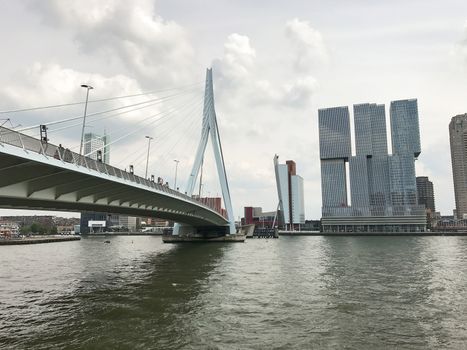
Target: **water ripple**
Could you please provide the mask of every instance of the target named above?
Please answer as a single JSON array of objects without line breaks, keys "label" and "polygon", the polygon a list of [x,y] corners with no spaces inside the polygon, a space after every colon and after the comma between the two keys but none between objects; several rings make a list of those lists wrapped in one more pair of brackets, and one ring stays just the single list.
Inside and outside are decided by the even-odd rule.
[{"label": "water ripple", "polygon": [[84,348],[123,349],[359,349],[391,348],[406,349],[464,349],[467,339],[467,237],[283,237],[278,240],[249,240],[245,244],[221,245],[163,245],[159,237],[113,237],[110,244],[102,244],[103,238],[90,238],[75,242],[39,245],[0,247],[0,349],[80,349]]}]

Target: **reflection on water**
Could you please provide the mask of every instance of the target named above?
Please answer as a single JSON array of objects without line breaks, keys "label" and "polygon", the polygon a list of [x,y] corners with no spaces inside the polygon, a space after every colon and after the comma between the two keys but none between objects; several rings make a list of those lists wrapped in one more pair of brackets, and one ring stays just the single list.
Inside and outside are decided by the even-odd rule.
[{"label": "reflection on water", "polygon": [[102,243],[109,238],[90,238],[75,242],[25,246],[0,246],[0,348],[16,349],[85,348],[171,349],[190,348],[200,349],[331,348],[370,349],[385,347],[418,349],[435,348],[463,349],[467,340],[467,237],[283,237],[277,240],[249,240],[244,244],[211,244],[163,245],[159,237],[122,237],[112,237],[110,245]]}]

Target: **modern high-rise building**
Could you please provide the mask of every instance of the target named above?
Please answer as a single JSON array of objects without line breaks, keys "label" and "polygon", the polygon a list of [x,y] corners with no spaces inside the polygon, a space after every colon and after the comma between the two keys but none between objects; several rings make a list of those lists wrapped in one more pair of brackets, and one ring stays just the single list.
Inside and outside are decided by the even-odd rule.
[{"label": "modern high-rise building", "polygon": [[417,204],[414,161],[420,152],[417,100],[409,100],[393,101],[390,108],[393,155],[388,155],[385,106],[378,104],[357,104],[353,106],[355,133],[355,156],[351,152],[350,118],[348,107],[319,109],[319,124],[322,200],[322,226],[324,231],[340,232],[345,231],[419,231],[425,229],[425,208]]},{"label": "modern high-rise building", "polygon": [[431,229],[432,227],[437,226],[437,215],[435,209],[435,202],[433,184],[426,176],[420,176],[416,178],[417,194],[418,203],[424,206],[426,214],[427,222],[427,228]]},{"label": "modern high-rise building", "polygon": [[350,117],[348,107],[337,107],[327,109],[319,110],[319,131],[320,149],[322,189],[323,210],[330,208],[339,208],[348,206],[347,187],[346,164],[351,156]]},{"label": "modern high-rise building", "polygon": [[109,139],[107,135],[102,136],[92,133],[85,133],[84,138],[84,154],[89,154],[89,157],[95,160],[97,160],[100,156],[103,163],[109,164],[110,158],[110,152]]},{"label": "modern high-rise building", "polygon": [[427,176],[420,176],[416,178],[416,179],[418,202],[420,205],[424,205],[426,209],[431,211],[433,214],[435,211],[435,201],[433,184]]},{"label": "modern high-rise building", "polygon": [[391,179],[391,194],[393,205],[417,205],[417,191],[414,159],[416,159],[421,152],[417,100],[412,98],[411,100],[403,100],[391,102],[390,110],[392,143],[392,156],[390,157]]},{"label": "modern high-rise building", "polygon": [[296,163],[290,160],[286,161],[286,164],[279,164],[277,154],[274,158],[275,173],[276,175],[276,181],[278,192],[281,217],[279,221],[285,225],[286,227],[293,228],[297,225],[305,224],[304,192],[303,178],[296,174]]},{"label": "modern high-rise building", "polygon": [[[110,150],[108,144],[108,137],[106,136],[100,137],[102,136],[92,133],[84,133],[84,139],[83,150],[85,155],[90,154],[87,156],[95,160],[100,160],[104,163],[109,164],[110,156]],[[88,233],[92,230],[88,227],[89,221],[105,221],[106,223],[105,230],[109,227],[114,225],[118,225],[118,215],[117,218],[117,223],[111,221],[112,215],[107,213],[99,212],[82,212],[80,222],[80,233]]]},{"label": "modern high-rise building", "polygon": [[458,219],[462,219],[467,216],[467,114],[453,116],[449,125],[451,156],[452,168],[456,207],[456,215]]},{"label": "modern high-rise building", "polygon": [[355,131],[356,155],[351,157],[349,166],[351,202],[353,207],[359,212],[367,212],[369,208],[372,215],[377,215],[384,216],[385,209],[389,202],[390,192],[389,161],[388,154],[385,109],[385,105],[371,104],[358,104],[353,106]]}]

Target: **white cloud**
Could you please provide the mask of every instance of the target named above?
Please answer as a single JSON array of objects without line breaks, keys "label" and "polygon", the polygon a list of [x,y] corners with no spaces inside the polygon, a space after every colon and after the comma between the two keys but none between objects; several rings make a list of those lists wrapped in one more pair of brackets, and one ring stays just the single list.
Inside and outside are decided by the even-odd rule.
[{"label": "white cloud", "polygon": [[296,79],[293,83],[289,83],[285,85],[284,103],[290,106],[299,107],[304,107],[308,106],[311,101],[311,98],[318,86],[316,79],[312,76],[304,76],[306,77]]},{"label": "white cloud", "polygon": [[301,73],[305,73],[309,72],[318,65],[326,61],[328,57],[327,50],[325,46],[324,41],[320,32],[312,28],[307,21],[302,21],[297,18],[294,18],[286,23],[285,32],[286,36],[292,43],[296,51],[294,59],[294,66],[297,72]]},{"label": "white cloud", "polygon": [[464,29],[463,36],[461,40],[457,46],[457,51],[463,60],[466,65],[467,65],[467,20],[464,25]]},{"label": "white cloud", "polygon": [[122,0],[92,1],[52,0],[50,1],[34,1],[34,7],[42,16],[44,23],[71,31],[73,38],[83,52],[89,55],[99,55],[109,60],[118,60],[131,76],[138,79],[140,83],[148,87],[173,85],[181,82],[192,81],[192,71],[194,56],[194,51],[189,41],[188,35],[182,27],[173,21],[167,21],[155,14],[153,1],[147,0],[126,1]]},{"label": "white cloud", "polygon": [[248,79],[255,62],[256,53],[250,44],[250,39],[246,36],[233,33],[227,39],[227,41],[224,45],[224,56],[222,60],[221,71],[223,78],[231,82],[237,82],[244,79]]},{"label": "white cloud", "polygon": [[[223,97],[228,98],[233,108],[246,105],[250,107],[255,106],[269,104],[273,104],[280,108],[285,107],[290,107],[299,108],[308,106],[311,101],[311,97],[318,85],[316,79],[312,76],[308,74],[298,74],[294,80],[274,84],[270,81],[258,76],[256,49],[252,47],[249,37],[235,33],[229,35],[224,46],[224,54],[222,58],[214,60],[213,65],[216,75],[219,90]],[[294,53],[299,57],[301,53],[301,48]],[[290,70],[291,67],[282,67],[286,70]],[[287,26],[295,22],[289,21]]]},{"label": "white cloud", "polygon": [[12,75],[9,84],[4,85],[0,90],[0,94],[3,98],[4,104],[21,108],[26,107],[52,105],[84,100],[83,89],[79,87],[82,84],[91,84],[95,89],[94,94],[107,97],[112,96],[125,95],[125,93],[133,93],[140,89],[136,80],[127,77],[123,75],[117,75],[110,77],[106,77],[99,74],[90,74],[86,72],[80,72],[68,68],[64,68],[57,64],[43,64],[36,62],[25,70]]}]

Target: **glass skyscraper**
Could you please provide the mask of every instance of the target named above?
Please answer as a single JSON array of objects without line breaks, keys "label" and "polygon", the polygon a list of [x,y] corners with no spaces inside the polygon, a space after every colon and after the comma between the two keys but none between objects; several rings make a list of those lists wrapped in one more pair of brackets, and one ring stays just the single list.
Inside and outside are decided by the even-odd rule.
[{"label": "glass skyscraper", "polygon": [[102,157],[102,160],[103,163],[109,164],[110,158],[109,139],[107,135],[102,136],[92,133],[85,133],[84,138],[84,154],[89,154],[88,158],[89,157],[95,160],[99,159],[98,158],[98,152],[99,150]]},{"label": "glass skyscraper", "polygon": [[319,131],[320,149],[322,188],[323,208],[344,208],[348,206],[347,191],[346,168],[346,163],[351,156],[350,117],[348,107],[337,107],[335,108],[323,109],[319,110]]},{"label": "glass skyscraper", "polygon": [[408,155],[412,154],[416,158],[421,152],[420,139],[419,122],[417,100],[415,99],[411,99],[409,100],[400,100],[391,102],[390,109],[392,144],[392,153],[395,155]]},{"label": "glass skyscraper", "polygon": [[278,157],[276,154],[274,158],[274,163],[279,201],[281,226],[283,223],[287,229],[292,229],[295,227],[305,223],[304,190],[303,178],[296,174],[296,163],[291,160],[286,161],[286,164],[279,164]]},{"label": "glass skyscraper", "polygon": [[[424,209],[417,205],[414,158],[420,154],[417,100],[392,101],[390,110],[391,120],[393,155],[388,155],[385,109],[384,105],[366,103],[353,105],[355,133],[355,155],[351,156],[350,121],[348,107],[319,109],[319,126],[322,193],[323,230],[328,231],[417,231],[425,229]],[[347,199],[346,163],[349,161],[350,206]]]},{"label": "glass skyscraper", "polygon": [[353,106],[356,144],[356,155],[374,156],[379,155],[387,156],[388,152],[387,143],[386,122],[385,113],[385,105],[371,104],[365,103],[367,104],[358,104]]},{"label": "glass skyscraper", "polygon": [[452,118],[449,126],[452,169],[453,176],[455,197],[457,218],[462,220],[467,214],[467,114],[459,115]]},{"label": "glass skyscraper", "polygon": [[391,196],[394,205],[413,205],[417,204],[417,193],[415,169],[414,158],[418,157],[421,151],[417,101],[415,98],[410,100],[401,100],[391,102],[390,111],[392,138],[392,156],[390,161],[391,173]]}]

